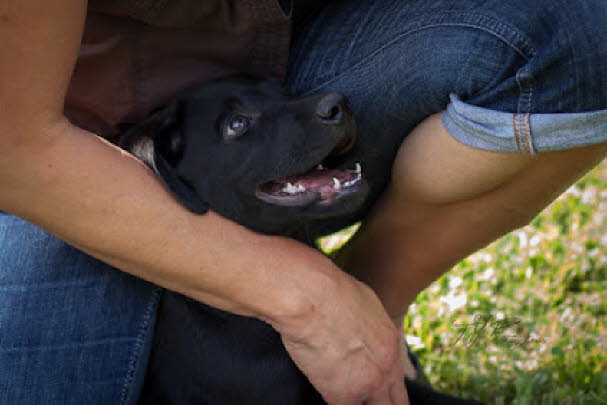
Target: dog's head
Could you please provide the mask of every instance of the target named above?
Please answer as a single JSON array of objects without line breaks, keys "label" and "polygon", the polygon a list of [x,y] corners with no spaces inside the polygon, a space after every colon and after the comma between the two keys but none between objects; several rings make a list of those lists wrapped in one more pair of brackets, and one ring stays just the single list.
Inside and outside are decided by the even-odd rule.
[{"label": "dog's head", "polygon": [[264,232],[281,232],[299,221],[347,214],[360,207],[366,196],[368,187],[361,175],[360,164],[345,171],[330,169],[331,159],[347,153],[355,141],[355,123],[343,96],[335,93],[299,98],[287,96],[277,82],[245,76],[236,76],[207,83],[188,91],[141,123],[127,131],[120,141],[120,146],[134,154],[155,170],[175,197],[192,212],[203,213],[209,208],[248,227]]}]

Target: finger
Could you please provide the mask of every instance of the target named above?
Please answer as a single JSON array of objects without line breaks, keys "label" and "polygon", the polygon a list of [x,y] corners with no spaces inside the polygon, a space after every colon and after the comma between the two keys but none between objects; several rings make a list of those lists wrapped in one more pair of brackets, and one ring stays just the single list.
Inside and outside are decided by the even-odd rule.
[{"label": "finger", "polygon": [[397,405],[408,405],[408,395],[405,384],[405,374],[406,372],[403,366],[406,360],[408,360],[408,354],[399,349],[399,356],[396,363],[398,366],[397,371],[391,380],[393,381],[390,387],[390,395],[391,403]]},{"label": "finger", "polygon": [[407,378],[412,379],[416,379],[417,377],[417,371],[414,366],[409,357],[406,346],[404,346],[401,352],[402,364],[404,369],[404,373]]},{"label": "finger", "polygon": [[384,385],[381,389],[374,393],[365,403],[367,403],[370,405],[385,405],[387,404],[392,405],[397,403],[392,401],[391,396],[391,387],[388,385]]},{"label": "finger", "polygon": [[390,391],[390,399],[392,404],[399,405],[409,405],[408,394],[406,388],[405,389],[404,378],[400,381],[393,384]]}]

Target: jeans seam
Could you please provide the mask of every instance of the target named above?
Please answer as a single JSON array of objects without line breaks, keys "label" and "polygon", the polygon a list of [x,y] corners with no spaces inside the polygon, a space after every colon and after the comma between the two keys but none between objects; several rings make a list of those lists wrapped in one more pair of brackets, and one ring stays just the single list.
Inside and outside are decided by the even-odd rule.
[{"label": "jeans seam", "polygon": [[[507,43],[518,51],[521,55],[527,59],[529,59],[536,54],[535,50],[528,39],[518,32],[504,23],[494,18],[481,14],[472,13],[464,12],[445,12],[445,14],[459,15],[463,15],[467,16],[476,17],[482,20],[490,21],[501,27],[503,30],[507,31],[517,38],[521,42],[521,47],[511,43],[504,38],[502,38],[497,31],[493,31],[494,34],[502,39]],[[529,52],[525,52],[524,48],[528,48]]]},{"label": "jeans seam", "polygon": [[[459,12],[445,12],[441,15],[463,15],[478,18],[477,23],[467,22],[458,22],[454,21],[425,24],[411,29],[400,34],[346,69],[340,72],[333,77],[319,84],[312,89],[305,92],[303,95],[309,95],[317,91],[340,78],[345,74],[367,63],[387,49],[396,44],[405,37],[418,32],[428,29],[440,27],[466,27],[481,30],[493,35],[505,43],[512,48],[528,61],[531,58],[537,53],[528,40],[524,36],[505,24],[493,18],[479,14]],[[502,32],[487,25],[482,25],[482,20],[489,21],[499,26],[502,31],[506,31],[517,39],[518,44],[506,37]]]},{"label": "jeans seam", "polygon": [[516,80],[520,90],[519,101],[516,113],[513,114],[514,134],[517,141],[518,151],[524,153],[537,154],[533,145],[530,124],[532,101],[534,90],[534,84],[533,77],[529,75],[526,66],[517,71]]},{"label": "jeans seam", "polygon": [[151,320],[157,306],[158,299],[162,290],[160,287],[154,287],[149,300],[137,333],[131,357],[128,362],[128,366],[120,396],[120,404],[127,404],[132,394],[132,385],[137,368],[137,364],[141,356]]}]

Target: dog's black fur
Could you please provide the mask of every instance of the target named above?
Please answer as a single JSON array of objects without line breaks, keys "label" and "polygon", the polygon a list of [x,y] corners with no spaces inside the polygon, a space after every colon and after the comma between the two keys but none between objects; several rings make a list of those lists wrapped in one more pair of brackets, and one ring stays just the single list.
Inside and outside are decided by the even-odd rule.
[{"label": "dog's black fur", "polygon": [[[279,85],[271,81],[244,76],[237,76],[208,83],[187,92],[140,124],[127,131],[120,141],[120,146],[130,151],[154,169],[174,196],[191,211],[202,214],[210,209],[258,232],[290,236],[309,244],[313,242],[308,227],[312,222],[337,216],[344,216],[361,209],[368,196],[368,184],[353,170],[309,170],[322,163],[332,168],[352,148],[355,138],[355,124],[344,97],[335,93],[299,98],[286,96]],[[263,321],[227,313],[167,290],[161,299],[148,371],[140,404],[239,404],[323,404],[322,398],[290,359],[277,332]],[[406,381],[412,404],[471,404],[475,403],[443,395],[415,382]],[[310,187],[306,192],[280,189],[290,181]],[[330,187],[332,176],[341,180],[341,185]]]}]

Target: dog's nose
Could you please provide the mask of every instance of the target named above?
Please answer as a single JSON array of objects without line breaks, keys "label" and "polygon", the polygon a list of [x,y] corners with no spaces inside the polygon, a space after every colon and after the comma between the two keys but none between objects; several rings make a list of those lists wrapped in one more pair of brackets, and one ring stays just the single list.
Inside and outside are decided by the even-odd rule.
[{"label": "dog's nose", "polygon": [[316,113],[322,123],[329,124],[339,124],[343,122],[344,117],[343,117],[345,105],[345,98],[343,95],[336,93],[331,93],[322,97],[318,103],[316,109]]}]

